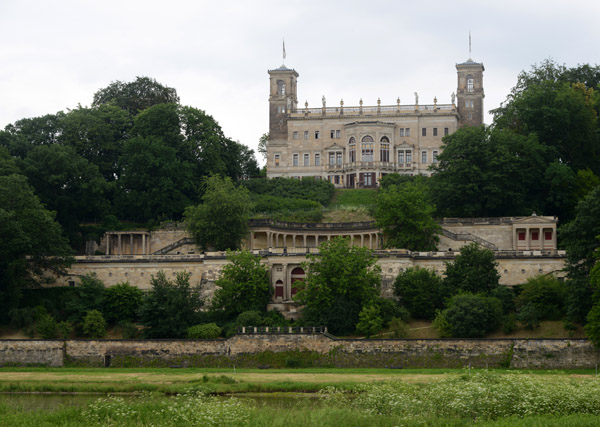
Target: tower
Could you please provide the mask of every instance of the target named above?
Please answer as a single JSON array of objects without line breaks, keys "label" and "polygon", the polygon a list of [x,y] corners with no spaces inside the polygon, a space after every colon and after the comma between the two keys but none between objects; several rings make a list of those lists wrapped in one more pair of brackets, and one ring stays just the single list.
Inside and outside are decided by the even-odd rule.
[{"label": "tower", "polygon": [[297,110],[297,84],[298,72],[283,65],[276,69],[268,71],[270,78],[269,117],[269,142],[287,141],[288,137],[287,120],[288,114]]},{"label": "tower", "polygon": [[470,57],[465,63],[456,64],[458,81],[457,92],[457,107],[459,115],[459,127],[468,126],[477,126],[483,124],[483,116],[484,112],[483,101],[484,96],[483,83],[483,75],[484,67],[482,63],[476,63]]}]

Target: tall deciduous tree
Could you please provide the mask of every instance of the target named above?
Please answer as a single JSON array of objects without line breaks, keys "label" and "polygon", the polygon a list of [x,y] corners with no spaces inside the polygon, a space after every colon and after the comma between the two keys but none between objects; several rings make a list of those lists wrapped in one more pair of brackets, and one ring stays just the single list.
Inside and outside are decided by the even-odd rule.
[{"label": "tall deciduous tree", "polygon": [[206,181],[206,190],[202,198],[202,204],[188,207],[185,211],[185,220],[189,231],[198,245],[204,250],[212,247],[217,250],[238,249],[241,244],[241,240],[246,236],[248,229],[248,221],[252,208],[248,190],[240,186],[236,186],[230,178],[222,178],[218,176],[211,176]]},{"label": "tall deciduous tree", "polygon": [[490,292],[499,285],[500,275],[497,270],[498,263],[495,260],[493,252],[487,249],[479,247],[475,242],[461,248],[460,253],[452,263],[446,263],[446,268],[445,287],[453,294],[462,291],[476,293],[482,293],[486,294]]},{"label": "tall deciduous tree", "polygon": [[216,282],[217,288],[210,306],[213,311],[221,312],[226,319],[232,319],[247,311],[265,312],[272,293],[272,289],[269,282],[268,269],[260,263],[261,258],[247,251],[236,253],[228,253],[228,259],[230,263],[223,267],[220,278]]},{"label": "tall deciduous tree", "polygon": [[389,248],[401,248],[416,251],[425,251],[436,250],[441,228],[433,218],[435,208],[426,201],[424,186],[413,183],[407,183],[398,186],[393,185],[381,190],[377,196],[375,215],[377,226],[381,228],[385,236],[385,246]]},{"label": "tall deciduous tree", "polygon": [[364,307],[373,303],[379,294],[381,280],[380,275],[380,268],[377,264],[377,259],[372,251],[362,247],[350,246],[348,239],[336,238],[328,242],[323,243],[320,247],[320,254],[308,256],[309,262],[304,266],[308,271],[303,287],[296,296],[296,300],[303,306],[302,317],[307,324],[318,326],[328,326],[333,333],[343,333],[352,332],[359,320],[359,314]]}]

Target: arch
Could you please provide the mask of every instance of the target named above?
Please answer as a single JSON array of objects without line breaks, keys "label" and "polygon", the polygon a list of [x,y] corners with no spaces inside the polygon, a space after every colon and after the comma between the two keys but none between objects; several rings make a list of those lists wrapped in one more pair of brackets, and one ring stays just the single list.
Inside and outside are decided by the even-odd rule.
[{"label": "arch", "polygon": [[296,275],[300,275],[304,276],[305,274],[304,270],[300,267],[296,267],[291,271],[292,276]]},{"label": "arch", "polygon": [[386,136],[384,136],[380,138],[380,142],[383,143],[389,143],[390,141],[388,137]]},{"label": "arch", "polygon": [[374,139],[369,135],[365,135],[361,140],[361,142],[374,142]]},{"label": "arch", "polygon": [[277,280],[275,284],[275,298],[279,298],[283,299],[284,297],[284,290],[283,281],[281,280]]},{"label": "arch", "polygon": [[303,282],[305,277],[305,270],[300,267],[295,267],[291,272],[291,295],[292,297],[296,294],[298,290],[298,286],[295,285],[296,282]]},{"label": "arch", "polygon": [[356,142],[355,138],[354,137],[350,137],[348,143],[351,144],[355,144]]},{"label": "arch", "polygon": [[474,88],[474,80],[472,75],[470,74],[469,73],[466,77],[466,86],[467,92],[473,92]]}]

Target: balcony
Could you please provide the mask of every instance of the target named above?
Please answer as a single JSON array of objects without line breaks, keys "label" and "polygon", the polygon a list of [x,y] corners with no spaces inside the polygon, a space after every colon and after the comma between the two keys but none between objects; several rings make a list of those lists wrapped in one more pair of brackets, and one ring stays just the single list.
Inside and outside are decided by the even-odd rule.
[{"label": "balcony", "polygon": [[442,114],[457,114],[456,106],[452,104],[430,104],[426,105],[397,105],[375,106],[360,106],[313,108],[298,108],[288,116],[293,119],[297,118],[314,117],[318,116],[323,117],[337,117],[344,116],[348,117],[375,116],[393,116],[404,115],[425,114],[429,115]]}]

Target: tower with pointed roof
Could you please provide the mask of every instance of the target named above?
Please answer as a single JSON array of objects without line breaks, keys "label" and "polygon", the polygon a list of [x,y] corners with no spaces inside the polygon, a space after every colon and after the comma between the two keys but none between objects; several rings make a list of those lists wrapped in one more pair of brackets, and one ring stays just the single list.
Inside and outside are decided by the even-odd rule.
[{"label": "tower with pointed roof", "polygon": [[477,126],[483,124],[484,107],[483,102],[484,95],[483,82],[483,75],[484,67],[482,63],[477,63],[470,58],[465,62],[456,64],[458,81],[457,90],[457,109],[459,116],[459,127],[468,126]]}]

